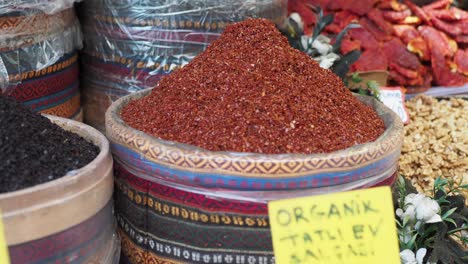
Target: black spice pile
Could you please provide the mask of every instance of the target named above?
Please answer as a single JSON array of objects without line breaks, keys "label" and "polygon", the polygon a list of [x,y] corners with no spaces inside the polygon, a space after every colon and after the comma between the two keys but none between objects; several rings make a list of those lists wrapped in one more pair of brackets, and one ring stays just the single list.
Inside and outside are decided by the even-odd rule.
[{"label": "black spice pile", "polygon": [[29,187],[59,178],[68,172],[83,167],[92,161],[99,154],[99,148],[77,135],[67,131],[52,123],[46,118],[33,112],[19,103],[0,95],[0,193],[9,192]]},{"label": "black spice pile", "polygon": [[385,130],[384,123],[373,110],[356,99],[337,76],[330,71],[323,69],[307,55],[289,46],[288,42],[275,27],[273,23],[263,19],[253,19],[229,26],[220,38],[216,41],[204,52],[183,68],[162,79],[149,96],[132,102],[122,111],[122,117],[130,126],[163,139],[194,145],[213,151],[228,151],[276,154],[287,153],[314,153],[329,152],[376,140]]}]

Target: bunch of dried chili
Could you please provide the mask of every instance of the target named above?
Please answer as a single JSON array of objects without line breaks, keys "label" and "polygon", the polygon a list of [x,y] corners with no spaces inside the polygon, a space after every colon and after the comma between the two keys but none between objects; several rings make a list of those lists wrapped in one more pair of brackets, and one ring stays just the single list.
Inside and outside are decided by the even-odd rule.
[{"label": "bunch of dried chili", "polygon": [[226,151],[276,154],[285,153],[324,153],[347,148],[357,144],[374,141],[384,132],[386,126],[373,109],[363,104],[352,95],[339,78],[330,71],[323,69],[307,55],[290,47],[287,41],[270,21],[260,19],[251,19],[228,27],[220,38],[187,65],[161,80],[149,96],[130,102],[122,111],[122,119],[131,126],[161,139],[194,145],[212,151]]}]

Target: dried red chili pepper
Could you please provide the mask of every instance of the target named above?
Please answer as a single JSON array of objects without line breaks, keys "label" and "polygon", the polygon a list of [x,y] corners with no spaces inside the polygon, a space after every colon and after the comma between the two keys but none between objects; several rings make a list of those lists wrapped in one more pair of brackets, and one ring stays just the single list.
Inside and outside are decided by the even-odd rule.
[{"label": "dried red chili pepper", "polygon": [[350,147],[356,144],[373,141],[382,134],[385,128],[384,123],[371,108],[358,101],[331,71],[323,69],[307,55],[290,47],[287,41],[270,21],[260,19],[252,19],[227,27],[223,35],[204,52],[183,68],[162,79],[155,89],[146,97],[131,102],[122,112],[122,117],[130,126],[163,139],[194,145],[213,151],[253,152],[274,154],[285,153],[310,153],[329,152]]}]

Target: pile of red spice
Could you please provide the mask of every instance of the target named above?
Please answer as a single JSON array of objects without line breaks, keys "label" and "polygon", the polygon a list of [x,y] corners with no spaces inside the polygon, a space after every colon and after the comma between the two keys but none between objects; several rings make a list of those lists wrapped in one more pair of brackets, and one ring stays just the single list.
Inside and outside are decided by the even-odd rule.
[{"label": "pile of red spice", "polygon": [[131,102],[123,109],[121,114],[124,121],[134,128],[162,139],[194,145],[213,151],[249,152],[275,154],[286,153],[316,153],[329,152],[347,148],[357,144],[374,141],[385,131],[385,125],[375,111],[355,98],[338,77],[329,70],[323,69],[307,55],[292,48],[271,22],[263,19],[251,19],[228,27],[220,38],[187,65],[161,80],[155,89],[147,96]]}]

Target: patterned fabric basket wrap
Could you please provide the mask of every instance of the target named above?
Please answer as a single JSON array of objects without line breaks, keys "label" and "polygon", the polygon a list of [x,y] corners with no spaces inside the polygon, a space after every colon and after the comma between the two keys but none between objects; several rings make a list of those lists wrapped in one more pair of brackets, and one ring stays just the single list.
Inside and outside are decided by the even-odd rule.
[{"label": "patterned fabric basket wrap", "polygon": [[282,23],[287,15],[287,0],[259,0],[251,1],[239,0],[219,1],[205,0],[201,1],[171,0],[96,0],[84,2],[80,13],[85,34],[85,48],[83,52],[83,69],[82,80],[83,102],[85,121],[102,131],[105,125],[103,121],[106,110],[109,104],[122,96],[148,88],[154,87],[161,77],[186,64],[216,39],[228,24],[244,20],[248,17],[261,17],[268,18],[278,23]]},{"label": "patterned fabric basket wrap", "polygon": [[269,155],[246,153],[212,152],[192,146],[161,140],[127,126],[119,116],[121,110],[129,101],[147,95],[151,90],[145,90],[122,98],[112,104],[106,114],[106,131],[111,143],[115,161],[116,188],[115,195],[116,211],[122,243],[123,263],[274,263],[266,203],[272,200],[334,192],[392,184],[397,174],[399,157],[403,138],[403,125],[400,119],[389,109],[370,97],[357,96],[361,101],[373,107],[386,124],[386,132],[374,142],[355,146],[351,148],[326,154],[302,155],[297,154]]},{"label": "patterned fabric basket wrap", "polygon": [[[396,114],[382,104],[371,98],[358,96],[360,100],[374,108],[379,116],[383,119],[386,126],[385,132],[374,142],[359,145],[343,150],[330,153],[309,155],[296,154],[280,155],[266,155],[249,153],[211,152],[192,146],[161,140],[138,131],[125,124],[120,117],[120,111],[129,101],[147,95],[151,90],[147,90],[129,95],[113,103],[106,114],[106,133],[112,144],[112,150],[116,159],[128,168],[134,174],[151,181],[158,180],[188,188],[211,188],[222,189],[224,195],[228,190],[234,193],[242,191],[241,197],[245,197],[245,191],[253,191],[251,195],[262,193],[258,191],[283,190],[317,190],[337,186],[337,190],[353,188],[362,185],[379,182],[393,175],[397,169],[403,136],[403,124]],[[359,182],[357,186],[352,185]]]},{"label": "patterned fabric basket wrap", "polygon": [[31,36],[47,34],[60,31],[72,24],[75,18],[74,9],[68,9],[52,14],[48,14],[41,12],[20,12],[16,11],[0,16],[0,40],[3,40],[15,38],[21,38]]},{"label": "patterned fabric basket wrap", "polygon": [[52,116],[48,116],[52,121],[65,129],[76,133],[100,147],[100,153],[90,164],[59,179],[29,188],[0,195],[0,207],[3,213],[3,220],[5,227],[5,233],[12,264],[33,263],[118,263],[120,251],[120,242],[116,234],[112,210],[113,174],[113,164],[108,141],[104,136],[96,130],[79,122]]},{"label": "patterned fabric basket wrap", "polygon": [[[33,71],[39,71],[52,65],[68,54],[72,53],[82,46],[82,37],[79,22],[72,8],[53,14],[47,14],[33,7],[23,10],[19,6],[17,11],[11,11],[9,7],[4,5],[0,7],[0,22],[2,26],[0,37],[0,89],[5,93],[9,93],[13,85],[17,85],[21,80],[21,74]],[[29,29],[26,25],[30,25]]]},{"label": "patterned fabric basket wrap", "polygon": [[79,22],[72,7],[72,1],[53,1],[35,0],[23,1],[17,0],[0,7],[0,93],[13,97],[29,106],[36,111],[68,118],[79,117],[81,107],[79,90],[78,59],[76,50],[82,46],[82,37]]},{"label": "patterned fabric basket wrap", "polygon": [[21,72],[21,75],[12,73],[12,77],[19,77],[19,85],[13,85],[8,88],[9,92],[8,96],[12,97],[30,107],[35,111],[68,118],[72,118],[79,116],[81,108],[79,87],[78,54],[75,52],[66,55],[53,65],[38,71]]},{"label": "patterned fabric basket wrap", "polygon": [[119,233],[122,240],[122,258],[121,263],[218,263],[254,263],[273,264],[274,260],[268,216],[267,206],[265,202],[241,201],[217,197],[213,198],[208,194],[204,194],[182,190],[163,184],[146,180],[136,176],[116,162],[115,166],[116,188],[114,196],[116,204],[116,215],[119,228]]}]

